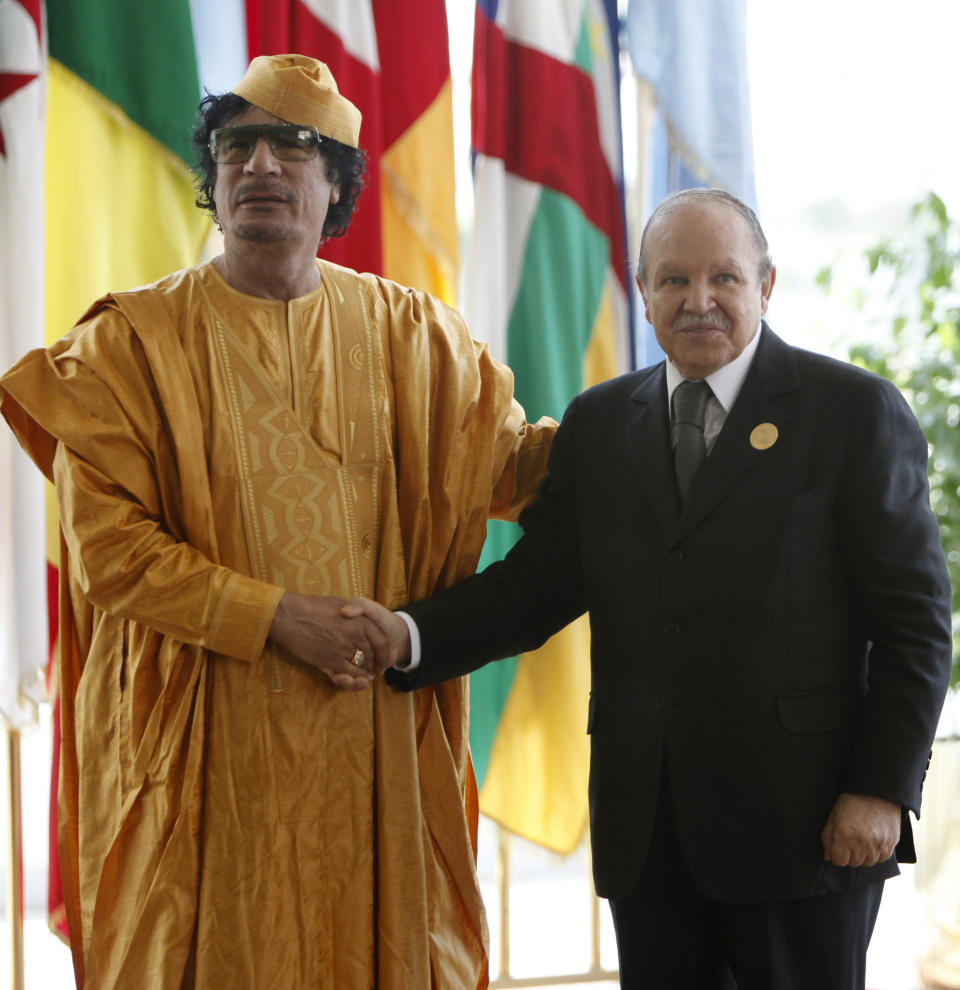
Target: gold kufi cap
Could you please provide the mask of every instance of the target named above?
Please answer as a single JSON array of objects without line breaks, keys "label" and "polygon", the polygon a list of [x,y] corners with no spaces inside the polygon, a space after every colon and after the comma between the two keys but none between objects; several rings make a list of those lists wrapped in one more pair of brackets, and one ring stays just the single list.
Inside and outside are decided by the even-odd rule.
[{"label": "gold kufi cap", "polygon": [[339,93],[335,79],[326,65],[318,60],[298,54],[257,56],[252,60],[242,80],[231,91],[256,106],[289,123],[316,126],[320,134],[357,149],[362,115],[354,105]]}]

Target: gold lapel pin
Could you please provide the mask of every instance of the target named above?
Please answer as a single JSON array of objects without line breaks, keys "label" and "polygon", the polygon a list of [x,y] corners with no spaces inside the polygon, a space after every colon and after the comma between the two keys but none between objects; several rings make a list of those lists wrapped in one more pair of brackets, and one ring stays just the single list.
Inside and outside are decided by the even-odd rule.
[{"label": "gold lapel pin", "polygon": [[753,429],[750,435],[750,443],[753,448],[760,451],[769,449],[777,442],[779,435],[779,429],[772,423],[766,422],[758,425]]}]

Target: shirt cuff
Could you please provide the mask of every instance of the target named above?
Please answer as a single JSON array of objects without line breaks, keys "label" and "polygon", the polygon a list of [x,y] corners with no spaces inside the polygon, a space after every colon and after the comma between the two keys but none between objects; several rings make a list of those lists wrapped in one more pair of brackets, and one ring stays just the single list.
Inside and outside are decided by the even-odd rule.
[{"label": "shirt cuff", "polygon": [[410,672],[414,670],[419,666],[421,657],[421,647],[419,631],[414,619],[409,615],[402,611],[397,611],[395,614],[402,618],[406,624],[409,632],[410,642],[410,661],[406,666],[395,668],[403,672]]}]

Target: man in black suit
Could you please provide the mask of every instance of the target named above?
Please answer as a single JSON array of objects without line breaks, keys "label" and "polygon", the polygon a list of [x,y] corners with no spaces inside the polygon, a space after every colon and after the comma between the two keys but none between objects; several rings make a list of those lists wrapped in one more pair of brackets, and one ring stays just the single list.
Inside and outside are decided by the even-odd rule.
[{"label": "man in black suit", "polygon": [[[508,557],[458,587],[405,609],[420,640],[416,668],[388,674],[405,691],[469,672],[490,660],[531,649],[586,609],[592,631],[590,808],[596,890],[612,902],[624,986],[655,990],[735,984],[741,990],[851,990],[864,987],[865,956],[884,884],[913,853],[908,811],[919,812],[921,787],[949,675],[952,651],[948,579],[927,489],[927,442],[895,387],[855,367],[788,346],[762,322],[776,276],[759,222],[748,206],[718,190],[687,190],[660,204],[643,233],[637,283],[667,361],[588,390],[572,402],[558,431],[538,501],[521,517],[524,535]],[[379,663],[408,661],[410,622],[362,600],[352,607],[372,614],[393,639],[394,653]]]}]

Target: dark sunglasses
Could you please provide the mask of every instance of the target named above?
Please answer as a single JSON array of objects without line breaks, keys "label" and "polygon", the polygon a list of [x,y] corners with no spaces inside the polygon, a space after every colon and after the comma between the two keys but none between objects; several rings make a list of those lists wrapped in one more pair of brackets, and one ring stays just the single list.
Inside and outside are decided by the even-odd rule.
[{"label": "dark sunglasses", "polygon": [[317,128],[288,124],[266,125],[228,126],[214,129],[210,136],[209,147],[215,164],[241,164],[249,160],[261,139],[267,142],[271,152],[276,159],[287,161],[305,161],[317,157],[322,140]]}]

